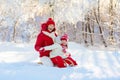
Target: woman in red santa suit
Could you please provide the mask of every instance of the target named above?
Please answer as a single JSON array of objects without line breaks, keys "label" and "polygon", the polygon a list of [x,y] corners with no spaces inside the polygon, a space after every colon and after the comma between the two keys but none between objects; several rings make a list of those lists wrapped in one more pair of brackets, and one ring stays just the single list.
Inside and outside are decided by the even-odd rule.
[{"label": "woman in red santa suit", "polygon": [[[44,34],[43,33],[42,31],[45,31],[49,33],[53,33],[54,31],[54,36],[58,36],[55,34],[56,27],[55,29],[55,22],[51,19],[53,18],[49,18],[46,23],[44,23],[41,25],[41,32],[38,34],[36,42],[34,47],[36,51],[38,51],[40,55],[40,58],[43,64],[52,66],[52,62],[50,62],[49,57],[50,51],[52,50],[44,51],[38,50],[42,47],[48,46],[53,44],[54,42],[52,38]],[[47,60],[48,58],[49,62]],[[46,61],[45,62],[45,60],[46,60]]]},{"label": "woman in red santa suit", "polygon": [[[60,67],[58,68],[63,68],[67,66],[67,65],[72,66],[73,66],[77,65],[76,61],[71,58],[70,54],[66,51],[67,45],[67,36],[65,35],[61,37],[61,40],[59,37],[55,37],[54,40],[55,43],[49,46],[46,46],[40,49],[41,51],[52,50],[50,53],[50,58],[54,65],[55,66]],[[50,37],[54,36],[50,34],[51,33],[45,32],[43,30],[43,33]]]}]

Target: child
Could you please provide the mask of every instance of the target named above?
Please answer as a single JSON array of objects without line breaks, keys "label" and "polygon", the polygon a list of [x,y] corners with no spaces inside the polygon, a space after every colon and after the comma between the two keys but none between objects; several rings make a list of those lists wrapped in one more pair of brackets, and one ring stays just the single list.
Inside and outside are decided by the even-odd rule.
[{"label": "child", "polygon": [[[67,44],[66,45],[67,41],[67,37],[63,36],[60,38],[61,37],[57,37],[53,40],[56,42],[52,45],[43,47],[44,48],[40,48],[41,51],[52,50],[50,53],[50,57],[52,62],[53,62],[53,64],[61,68],[66,67],[66,63],[67,64],[71,66],[74,66],[78,64],[71,58],[69,53],[66,52]],[[50,36],[52,36],[52,33],[50,34],[46,32],[42,32],[47,35],[53,39],[54,38]]]},{"label": "child", "polygon": [[77,65],[76,61],[71,58],[71,55],[65,50],[68,48],[68,44],[67,41],[68,43],[68,38],[67,34],[64,34],[61,38],[61,45],[63,49],[64,50],[62,50],[67,57],[65,59],[64,57],[64,62],[70,66],[74,66]]}]

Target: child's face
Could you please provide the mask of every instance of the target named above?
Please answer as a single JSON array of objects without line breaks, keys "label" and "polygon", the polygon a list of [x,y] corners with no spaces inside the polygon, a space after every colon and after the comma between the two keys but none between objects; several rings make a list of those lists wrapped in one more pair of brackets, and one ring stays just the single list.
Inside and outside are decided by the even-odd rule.
[{"label": "child's face", "polygon": [[61,42],[63,45],[67,45],[67,41],[65,40],[61,40]]}]

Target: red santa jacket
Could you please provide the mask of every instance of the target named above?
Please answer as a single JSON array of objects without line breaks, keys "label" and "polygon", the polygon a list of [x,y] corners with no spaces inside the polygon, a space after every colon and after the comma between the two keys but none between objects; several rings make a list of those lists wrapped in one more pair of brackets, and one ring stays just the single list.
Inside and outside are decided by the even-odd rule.
[{"label": "red santa jacket", "polygon": [[[41,31],[37,37],[37,39],[35,45],[35,50],[38,51],[39,51],[40,55],[40,57],[47,56],[49,57],[50,51],[52,50],[41,52],[38,50],[42,47],[43,47],[51,45],[54,43],[52,38],[44,34],[42,31],[45,31],[50,32],[47,30],[47,26],[49,26],[45,23],[41,25],[41,29],[42,27]],[[55,30],[56,29],[52,30],[55,31]],[[56,33],[55,35],[57,36]]]}]

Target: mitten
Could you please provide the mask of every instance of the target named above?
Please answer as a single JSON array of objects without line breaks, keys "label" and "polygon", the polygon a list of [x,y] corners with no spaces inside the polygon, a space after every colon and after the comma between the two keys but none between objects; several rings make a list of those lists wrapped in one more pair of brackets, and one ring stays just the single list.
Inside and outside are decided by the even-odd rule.
[{"label": "mitten", "polygon": [[68,53],[63,54],[67,57],[70,57],[72,55]]},{"label": "mitten", "polygon": [[40,52],[44,52],[45,50],[45,48],[43,47],[39,49]]}]

